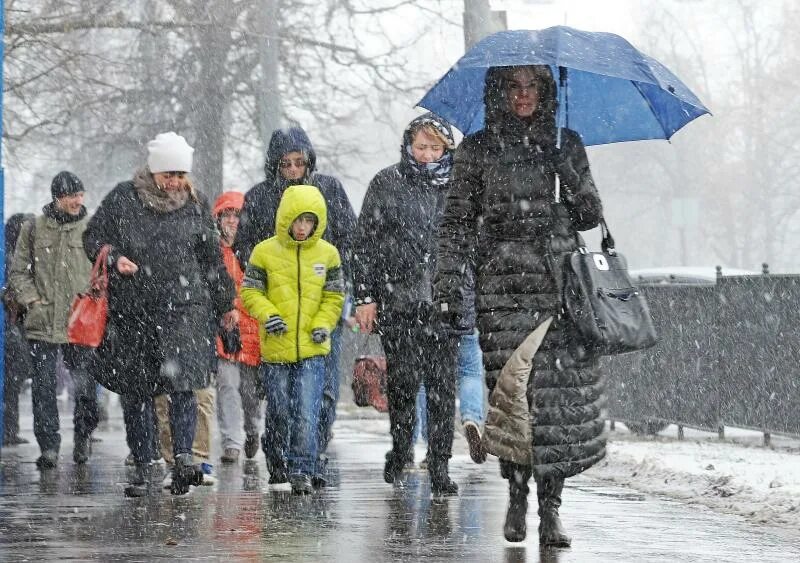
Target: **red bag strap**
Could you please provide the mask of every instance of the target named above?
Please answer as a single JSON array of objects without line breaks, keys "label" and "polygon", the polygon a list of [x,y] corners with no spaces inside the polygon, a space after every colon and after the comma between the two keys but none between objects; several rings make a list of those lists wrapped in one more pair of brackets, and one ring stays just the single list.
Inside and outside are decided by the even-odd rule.
[{"label": "red bag strap", "polygon": [[100,250],[97,256],[90,275],[90,286],[92,290],[106,291],[108,284],[108,256],[111,249],[111,245],[105,244]]}]

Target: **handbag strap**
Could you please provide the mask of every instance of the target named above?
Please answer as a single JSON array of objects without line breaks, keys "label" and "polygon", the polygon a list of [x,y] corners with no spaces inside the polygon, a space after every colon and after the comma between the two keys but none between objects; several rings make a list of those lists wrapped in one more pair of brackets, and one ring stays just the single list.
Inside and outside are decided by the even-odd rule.
[{"label": "handbag strap", "polygon": [[[602,252],[612,255],[616,254],[614,237],[611,234],[604,217],[601,217],[599,223],[601,230],[601,237],[602,235],[601,246]],[[588,251],[585,241],[580,232],[575,231],[575,240],[577,245],[577,249],[583,253],[589,252]]]},{"label": "handbag strap", "polygon": [[90,285],[93,290],[104,291],[108,288],[108,256],[112,246],[107,244],[102,247],[97,256],[91,271],[90,280]]}]

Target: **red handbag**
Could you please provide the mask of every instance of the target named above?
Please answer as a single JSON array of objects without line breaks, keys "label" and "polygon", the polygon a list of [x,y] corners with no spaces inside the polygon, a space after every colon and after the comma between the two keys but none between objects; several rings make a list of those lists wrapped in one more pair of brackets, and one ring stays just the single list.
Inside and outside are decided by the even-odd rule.
[{"label": "red handbag", "polygon": [[98,254],[91,272],[89,291],[76,295],[72,302],[67,325],[67,336],[70,343],[76,345],[94,348],[99,346],[105,333],[108,311],[108,255],[111,249],[111,245],[104,245]]},{"label": "red handbag", "polygon": [[352,387],[355,404],[360,407],[371,406],[380,412],[388,412],[388,403],[386,394],[387,374],[386,361],[384,356],[369,355],[358,357],[354,365]]}]

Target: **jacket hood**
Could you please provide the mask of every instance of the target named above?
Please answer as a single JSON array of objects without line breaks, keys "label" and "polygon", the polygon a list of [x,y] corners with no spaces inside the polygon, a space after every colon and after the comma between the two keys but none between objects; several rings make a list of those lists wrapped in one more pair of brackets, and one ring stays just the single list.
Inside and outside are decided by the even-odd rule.
[{"label": "jacket hood", "polygon": [[[276,235],[284,244],[306,246],[316,244],[322,237],[327,226],[327,208],[324,198],[318,188],[308,185],[295,185],[289,187],[285,190],[276,214]],[[317,218],[317,225],[310,238],[304,241],[296,241],[289,235],[292,222],[303,213],[313,213]]]},{"label": "jacket hood", "polygon": [[307,178],[316,170],[316,154],[307,133],[299,126],[275,130],[271,136],[267,152],[265,166],[265,173],[267,178],[279,178],[278,167],[280,159],[289,152],[298,151],[305,153],[308,161],[308,165],[306,173]]},{"label": "jacket hood", "polygon": [[244,194],[237,191],[225,191],[215,201],[212,212],[213,215],[216,219],[225,209],[234,209],[238,211],[241,211],[244,205]]},{"label": "jacket hood", "polygon": [[512,113],[507,100],[506,89],[509,74],[514,67],[510,66],[490,68],[486,74],[484,96],[486,128],[496,134],[510,133],[532,138],[541,145],[547,146],[555,144],[556,132],[557,88],[550,67],[546,65],[530,65],[540,82],[539,100],[537,109],[530,121],[521,119]]}]

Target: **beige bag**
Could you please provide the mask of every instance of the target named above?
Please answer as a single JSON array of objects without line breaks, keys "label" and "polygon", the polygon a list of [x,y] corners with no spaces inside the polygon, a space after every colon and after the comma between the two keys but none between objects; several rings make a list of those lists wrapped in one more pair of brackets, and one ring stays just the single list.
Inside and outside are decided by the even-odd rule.
[{"label": "beige bag", "polygon": [[489,399],[489,408],[482,441],[486,451],[500,458],[522,465],[532,465],[531,421],[527,396],[527,387],[533,364],[533,358],[541,345],[552,322],[552,317],[548,317],[532,332],[514,352],[502,369],[496,385]]}]

